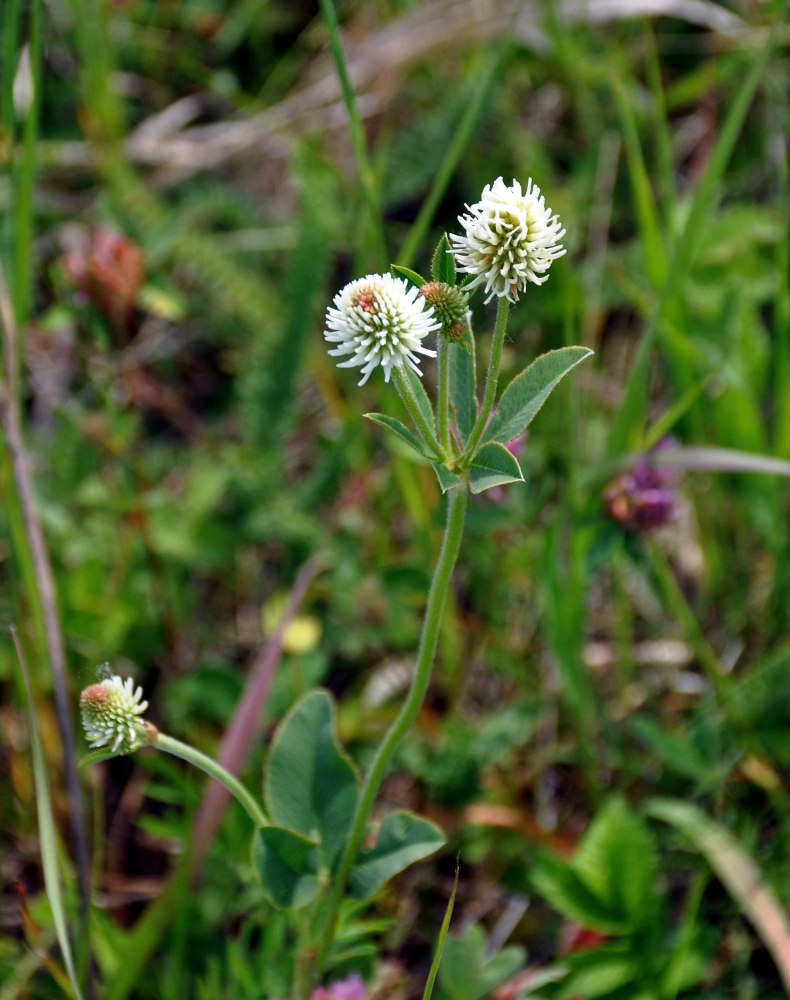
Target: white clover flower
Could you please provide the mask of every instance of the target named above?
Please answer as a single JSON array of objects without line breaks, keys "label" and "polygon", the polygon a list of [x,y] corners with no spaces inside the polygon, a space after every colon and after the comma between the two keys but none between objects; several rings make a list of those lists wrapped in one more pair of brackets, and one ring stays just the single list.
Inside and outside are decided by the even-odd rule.
[{"label": "white clover flower", "polygon": [[500,176],[493,184],[484,188],[480,202],[467,207],[469,213],[458,217],[465,231],[465,236],[449,235],[458,270],[476,276],[465,288],[469,289],[484,283],[488,303],[495,297],[506,297],[512,302],[517,301],[519,291],[524,291],[530,282],[539,285],[549,279],[547,273],[552,261],[566,253],[559,241],[565,233],[557,216],[552,214],[537,186],[529,179],[523,195],[520,183],[515,180],[508,188]]},{"label": "white clover flower", "polygon": [[83,727],[91,748],[109,746],[113,753],[130,753],[146,743],[153,728],[140,717],[148,706],[148,702],[142,699],[143,692],[140,686],[135,688],[132,678],[123,679],[116,675],[85,688],[79,696]]},{"label": "white clover flower", "polygon": [[435,357],[437,352],[422,346],[421,341],[432,332],[439,330],[440,324],[416,286],[389,274],[372,274],[351,282],[336,294],[326,316],[325,340],[339,345],[328,353],[333,356],[352,355],[348,360],[339,363],[338,367],[362,367],[362,377],[358,385],[363,385],[377,366],[384,368],[385,383],[389,381],[392,369],[405,364],[421,376],[417,354]]}]

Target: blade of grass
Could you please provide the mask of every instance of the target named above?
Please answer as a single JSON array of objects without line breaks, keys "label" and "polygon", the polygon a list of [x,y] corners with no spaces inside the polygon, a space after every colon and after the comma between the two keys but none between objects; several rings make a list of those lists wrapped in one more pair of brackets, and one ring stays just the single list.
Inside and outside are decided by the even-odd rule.
[{"label": "blade of grass", "polygon": [[459,878],[460,865],[457,860],[456,865],[453,887],[441,926],[435,953],[430,968],[423,994],[423,1000],[431,1000],[434,985],[440,963],[444,945],[450,925]]},{"label": "blade of grass", "polygon": [[721,882],[752,924],[771,955],[780,974],[786,990],[790,992],[790,925],[787,914],[755,862],[728,830],[690,803],[668,799],[652,799],[646,805],[647,814],[679,829],[691,839],[695,846],[706,859]]},{"label": "blade of grass", "polygon": [[363,124],[357,108],[354,92],[348,73],[337,17],[332,0],[320,0],[320,5],[327,31],[329,45],[338,75],[349,120],[349,129],[363,195],[366,204],[371,238],[373,242],[375,255],[381,267],[386,266],[387,254],[375,177],[368,152]]},{"label": "blade of grass", "polygon": [[471,99],[465,103],[465,109],[437,171],[435,178],[414,222],[410,228],[397,259],[398,264],[408,267],[412,264],[419,248],[424,245],[434,216],[464,151],[472,137],[473,131],[491,93],[493,86],[505,64],[512,47],[511,37],[507,33],[502,42],[485,61],[473,85]]},{"label": "blade of grass", "polygon": [[666,253],[658,213],[641,147],[636,119],[633,108],[625,89],[624,82],[630,75],[619,52],[613,52],[607,63],[609,70],[609,84],[619,116],[626,154],[626,161],[634,200],[635,210],[647,275],[653,288],[658,289],[666,279],[667,269]]},{"label": "blade of grass", "polygon": [[705,219],[713,208],[718,188],[765,68],[774,51],[789,3],[784,0],[764,45],[756,49],[749,68],[732,102],[704,174],[695,192],[685,225],[674,245],[667,275],[658,303],[647,322],[638,348],[622,405],[612,424],[606,454],[612,455],[624,450],[628,443],[642,427],[647,406],[650,353],[662,324],[683,285],[683,280],[691,266]]},{"label": "blade of grass", "polygon": [[11,626],[11,633],[21,675],[23,679],[27,698],[30,727],[40,846],[45,888],[52,914],[55,930],[73,992],[77,1000],[83,1000],[77,980],[68,933],[68,922],[63,900],[57,851],[57,837],[47,776],[30,681],[23,654],[15,629]]},{"label": "blade of grass", "polygon": [[663,212],[665,223],[669,224],[677,196],[674,172],[671,136],[667,114],[667,108],[662,78],[660,61],[652,22],[648,22],[646,32],[647,43],[646,54],[646,75],[651,95],[655,133],[656,155],[656,164],[659,188],[659,197]]}]

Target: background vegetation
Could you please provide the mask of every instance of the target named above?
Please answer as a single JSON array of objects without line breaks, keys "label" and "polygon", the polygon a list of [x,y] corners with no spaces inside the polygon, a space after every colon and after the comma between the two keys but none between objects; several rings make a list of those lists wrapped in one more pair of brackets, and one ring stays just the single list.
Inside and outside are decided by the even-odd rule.
[{"label": "background vegetation", "polygon": [[[5,342],[3,391],[18,396],[62,625],[71,713],[102,662],[143,682],[152,720],[174,735],[216,753],[255,677],[265,702],[243,729],[245,775],[257,785],[267,732],[302,691],[322,683],[339,699],[342,741],[364,762],[407,683],[443,510],[431,468],[416,466],[360,414],[401,405],[378,376],[358,390],[354,373],[334,369],[321,336],[324,308],[344,282],[395,261],[425,270],[438,237],[494,177],[535,179],[567,227],[568,256],[554,265],[548,285],[516,307],[505,375],[540,351],[579,342],[597,357],[557,391],[530,430],[522,461],[528,483],[474,498],[429,700],[385,790],[386,801],[430,815],[449,833],[450,849],[404,876],[369,909],[345,913],[346,957],[334,977],[359,972],[379,997],[421,994],[459,854],[461,878],[437,989],[449,1000],[489,996],[776,997],[790,990],[788,769],[790,765],[790,547],[786,458],[790,457],[787,3],[588,3],[379,0],[336,7],[369,154],[355,145],[323,18],[311,4],[241,0],[5,0],[0,9],[0,255],[19,332],[20,386]],[[81,772],[94,901],[89,920],[96,995],[114,1000],[285,996],[289,931],[254,886],[245,816],[233,805],[215,832],[196,822],[205,783],[176,762],[145,752]],[[57,997],[67,988],[43,885],[28,714],[12,645],[1,641],[3,887],[0,996]],[[57,718],[57,674],[7,419],[0,468],[0,619],[17,627],[30,669],[78,963],[86,964],[79,889],[79,834]],[[673,476],[621,473],[669,434],[676,443]],[[494,317],[475,299],[477,330]]]}]

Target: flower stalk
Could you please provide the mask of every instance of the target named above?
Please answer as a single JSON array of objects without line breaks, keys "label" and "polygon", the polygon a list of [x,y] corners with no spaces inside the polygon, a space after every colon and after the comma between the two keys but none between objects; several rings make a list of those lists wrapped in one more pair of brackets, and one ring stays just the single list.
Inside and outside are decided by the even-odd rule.
[{"label": "flower stalk", "polygon": [[367,825],[379,788],[394,754],[413,723],[423,703],[427,691],[438,641],[439,631],[447,593],[462,540],[468,494],[466,487],[462,486],[449,492],[445,530],[429,593],[412,683],[406,700],[379,747],[365,777],[357,802],[350,832],[332,886],[323,917],[324,924],[316,961],[318,975],[323,970],[334,936],[340,907],[352,867],[362,845]]}]

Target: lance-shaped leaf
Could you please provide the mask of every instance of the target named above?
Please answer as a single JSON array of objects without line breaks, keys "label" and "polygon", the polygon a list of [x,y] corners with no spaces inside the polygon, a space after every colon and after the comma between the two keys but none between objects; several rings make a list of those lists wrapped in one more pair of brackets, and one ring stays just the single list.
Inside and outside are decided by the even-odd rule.
[{"label": "lance-shaped leaf", "polygon": [[419,288],[426,284],[426,279],[411,269],[402,265],[392,264],[390,269],[395,276],[400,277],[408,281],[412,284]]},{"label": "lance-shaped leaf", "polygon": [[496,486],[519,481],[523,481],[523,475],[517,459],[504,445],[498,442],[492,441],[483,445],[476,454],[470,467],[470,488],[472,493],[478,493]]},{"label": "lance-shaped leaf", "polygon": [[451,251],[449,240],[445,233],[440,240],[433,255],[431,272],[433,281],[439,282],[443,282],[449,285],[455,285],[456,280],[455,261]]},{"label": "lance-shaped leaf", "polygon": [[419,376],[406,365],[402,365],[400,369],[404,377],[408,381],[414,401],[421,415],[431,432],[431,437],[427,437],[420,430],[419,425],[417,428],[424,443],[429,450],[433,450],[434,454],[442,454],[436,436],[436,422],[432,405],[425,389]]},{"label": "lance-shaped leaf", "polygon": [[542,355],[535,359],[531,365],[513,379],[504,391],[496,411],[485,433],[484,440],[506,442],[516,437],[524,431],[560,380],[578,364],[594,352],[584,347],[566,347]]},{"label": "lance-shaped leaf", "polygon": [[252,857],[254,867],[260,879],[264,893],[271,904],[280,909],[296,909],[308,905],[315,897],[320,885],[318,874],[319,870],[319,851],[317,842],[288,829],[275,826],[268,826],[255,830],[252,842]]},{"label": "lance-shaped leaf", "polygon": [[366,418],[384,427],[409,445],[417,452],[424,457],[431,460],[435,460],[435,454],[429,452],[422,442],[399,420],[384,414],[373,412],[363,414]]},{"label": "lance-shaped leaf", "polygon": [[273,823],[319,842],[321,861],[325,868],[330,868],[349,831],[357,797],[357,777],[353,766],[338,744],[334,730],[334,705],[326,691],[316,690],[305,695],[284,718],[276,731],[266,763],[264,778],[264,793],[269,815]]},{"label": "lance-shaped leaf", "polygon": [[375,846],[360,853],[350,875],[349,884],[352,895],[362,899],[369,897],[392,877],[413,863],[435,852],[446,842],[441,830],[434,824],[411,813],[403,811],[390,814],[382,821]]},{"label": "lance-shaped leaf", "polygon": [[477,402],[475,392],[475,366],[473,341],[468,345],[462,346],[456,343],[449,343],[447,350],[447,362],[449,366],[450,404],[454,412],[456,425],[464,446],[474,425],[477,414]]}]

